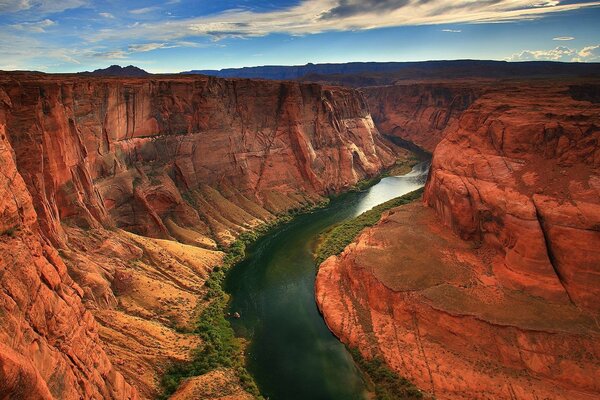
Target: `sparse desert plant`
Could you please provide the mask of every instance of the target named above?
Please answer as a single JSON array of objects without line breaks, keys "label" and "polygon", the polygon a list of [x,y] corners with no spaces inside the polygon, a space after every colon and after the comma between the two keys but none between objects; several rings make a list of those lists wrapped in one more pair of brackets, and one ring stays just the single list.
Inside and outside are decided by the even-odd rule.
[{"label": "sparse desert plant", "polygon": [[380,357],[374,357],[370,359],[366,359],[357,349],[350,349],[350,353],[361,371],[370,380],[374,387],[377,400],[414,400],[424,398],[423,394],[416,386],[406,379],[400,376],[389,368],[385,362]]}]

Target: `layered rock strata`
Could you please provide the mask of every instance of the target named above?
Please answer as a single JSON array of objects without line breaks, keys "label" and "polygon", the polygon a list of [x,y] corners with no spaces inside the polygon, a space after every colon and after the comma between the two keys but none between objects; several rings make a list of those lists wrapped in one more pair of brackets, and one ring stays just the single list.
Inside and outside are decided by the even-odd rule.
[{"label": "layered rock strata", "polygon": [[[0,398],[151,398],[157,395],[159,374],[173,361],[189,359],[191,350],[200,344],[196,336],[186,333],[204,307],[205,280],[224,255],[216,247],[230,243],[240,233],[276,218],[281,213],[320,201],[325,194],[339,192],[395,163],[396,151],[380,137],[361,96],[355,91],[304,84],[192,77],[103,78],[25,73],[0,73],[0,136],[2,171],[0,178],[0,281],[0,344]],[[225,371],[231,396],[239,394],[238,382]],[[178,396],[197,392],[188,384]]]},{"label": "layered rock strata", "polygon": [[589,90],[575,89],[569,82],[503,83],[481,95],[444,131],[435,151],[423,202],[390,211],[375,227],[366,230],[340,255],[329,258],[321,266],[317,279],[317,301],[330,328],[341,340],[368,356],[380,356],[398,373],[414,381],[420,388],[440,399],[592,399],[600,396],[600,333],[598,300],[600,284],[600,145],[600,110]]},{"label": "layered rock strata", "polygon": [[393,85],[368,87],[360,89],[365,93],[374,121],[381,132],[387,135],[394,136],[414,144],[431,153],[442,139],[447,128],[459,118],[462,114],[486,89],[486,84],[469,81],[427,82],[415,83],[399,82]]}]

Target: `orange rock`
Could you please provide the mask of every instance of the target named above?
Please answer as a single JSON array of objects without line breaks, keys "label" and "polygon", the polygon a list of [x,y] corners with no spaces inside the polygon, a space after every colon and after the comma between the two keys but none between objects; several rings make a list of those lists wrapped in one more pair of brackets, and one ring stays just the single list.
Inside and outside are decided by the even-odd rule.
[{"label": "orange rock", "polygon": [[600,214],[600,188],[597,183],[600,166],[600,147],[596,145],[600,137],[600,106],[570,98],[567,86],[538,84],[525,87],[502,87],[481,96],[446,134],[435,153],[430,177],[425,194],[425,202],[436,209],[444,222],[464,238],[492,243],[504,253],[504,262],[494,266],[497,275],[502,276],[506,285],[524,289],[555,302],[571,302],[600,312],[600,304],[594,300],[600,293],[600,233],[598,229]]},{"label": "orange rock", "polygon": [[384,134],[398,137],[415,144],[431,153],[444,136],[446,128],[457,120],[466,109],[480,96],[483,91],[482,85],[466,81],[464,82],[408,83],[400,82],[395,85],[363,88],[374,120],[379,130]]},{"label": "orange rock", "polygon": [[[498,82],[481,88],[479,97],[442,132],[417,127],[410,135],[425,136],[414,140],[428,146],[434,135],[442,138],[436,148],[423,202],[391,210],[375,227],[365,230],[340,256],[328,258],[320,267],[316,287],[317,302],[330,328],[344,343],[357,348],[366,356],[381,355],[390,367],[440,399],[592,399],[600,397],[600,329],[598,325],[600,285],[600,105],[585,99],[574,99],[568,82]],[[397,87],[380,89],[401,96]]]},{"label": "orange rock", "polygon": [[[168,363],[189,359],[200,338],[179,331],[191,327],[204,302],[205,282],[214,266],[220,263],[223,255],[216,245],[230,243],[242,232],[275,219],[278,214],[320,201],[326,194],[339,192],[395,163],[397,150],[378,134],[361,94],[353,90],[298,83],[216,79],[202,76],[111,78],[0,72],[0,286],[0,396],[21,394],[26,398],[111,398],[118,399],[155,398],[159,393],[159,379]],[[227,376],[231,397],[247,397],[236,379]],[[190,383],[184,389],[194,394],[199,388]],[[212,383],[213,375],[198,380]]]},{"label": "orange rock", "polygon": [[439,399],[581,399],[591,400],[600,396],[600,332],[594,315],[584,311],[571,304],[553,304],[530,292],[508,288],[493,272],[497,250],[487,246],[477,247],[455,236],[441,225],[433,211],[418,202],[390,211],[375,227],[367,229],[339,256],[331,257],[321,265],[317,276],[316,293],[317,302],[330,329],[347,345],[358,348],[367,358],[378,354],[393,369]]}]

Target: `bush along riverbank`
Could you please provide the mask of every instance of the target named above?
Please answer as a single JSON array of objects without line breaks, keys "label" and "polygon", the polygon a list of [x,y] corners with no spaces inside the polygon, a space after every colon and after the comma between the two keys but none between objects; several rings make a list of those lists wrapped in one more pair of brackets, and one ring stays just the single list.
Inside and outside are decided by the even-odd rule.
[{"label": "bush along riverbank", "polygon": [[201,313],[192,333],[198,335],[202,341],[202,345],[193,351],[192,360],[185,362],[175,363],[168,367],[161,380],[163,392],[159,399],[166,399],[176,391],[179,386],[185,379],[202,375],[218,369],[231,369],[235,372],[243,388],[257,399],[263,399],[253,378],[246,369],[243,340],[236,337],[230,323],[226,317],[229,295],[224,291],[223,287],[227,273],[231,268],[244,259],[247,246],[272,230],[292,220],[295,216],[307,213],[326,206],[330,201],[327,199],[319,203],[307,206],[301,209],[292,210],[270,223],[264,224],[254,230],[243,233],[225,250],[225,255],[221,266],[215,267],[205,285],[208,290],[204,299],[209,303]]},{"label": "bush along riverbank", "polygon": [[315,256],[317,265],[319,265],[329,257],[333,255],[338,255],[353,241],[364,228],[375,225],[379,220],[384,212],[392,208],[407,204],[420,198],[424,192],[422,188],[402,196],[388,201],[377,206],[355,218],[336,225],[323,234],[319,240]]},{"label": "bush along riverbank", "polygon": [[395,164],[390,167],[377,176],[363,180],[359,182],[349,190],[353,192],[357,192],[365,190],[375,185],[380,182],[383,178],[391,176],[396,176],[405,175],[411,172],[414,166],[421,162],[416,154],[411,154],[404,158],[398,159]]},{"label": "bush along riverbank", "polygon": [[[410,203],[421,198],[423,193],[423,188],[417,190],[388,201],[377,206],[353,219],[341,223],[324,233],[321,237],[315,254],[315,258],[318,266],[330,256],[340,254],[350,243],[354,241],[363,229],[374,225],[380,220],[383,213],[390,209]],[[423,398],[423,393],[413,384],[390,369],[382,359],[376,356],[370,359],[365,359],[358,349],[349,348],[350,353],[369,386],[374,393],[377,400],[410,400]]]},{"label": "bush along riverbank", "polygon": [[357,349],[348,349],[351,354],[359,369],[365,377],[369,385],[372,386],[377,400],[410,400],[423,399],[424,395],[416,386],[406,379],[398,375],[387,366],[383,360],[377,357],[370,359],[365,359]]}]

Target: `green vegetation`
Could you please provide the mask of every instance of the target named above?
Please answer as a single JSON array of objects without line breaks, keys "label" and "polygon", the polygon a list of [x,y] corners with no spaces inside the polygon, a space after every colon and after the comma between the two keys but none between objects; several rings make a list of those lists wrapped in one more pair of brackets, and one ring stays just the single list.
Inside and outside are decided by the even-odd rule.
[{"label": "green vegetation", "polygon": [[9,228],[0,233],[0,236],[7,236],[13,238],[11,237],[15,237],[17,228],[14,227],[10,227],[12,228]]},{"label": "green vegetation", "polygon": [[356,237],[365,227],[369,227],[375,225],[379,220],[384,212],[392,208],[407,204],[421,197],[423,190],[422,188],[412,192],[381,204],[351,220],[340,223],[324,233],[317,248],[316,255],[316,264],[320,264],[326,259],[331,256],[340,254]]},{"label": "green vegetation", "polygon": [[227,271],[244,257],[246,244],[255,239],[255,233],[242,234],[239,239],[230,246],[221,267],[215,268],[209,279],[204,283],[208,290],[205,298],[210,304],[202,311],[194,331],[203,341],[203,345],[194,351],[192,362],[174,364],[167,370],[161,381],[164,391],[162,398],[166,399],[175,392],[182,380],[189,377],[202,375],[219,368],[230,368],[234,370],[245,390],[260,399],[260,393],[253,379],[245,368],[244,351],[240,340],[236,338],[234,332],[225,316],[228,300],[228,296],[222,288]]},{"label": "green vegetation", "polygon": [[412,169],[415,165],[419,163],[419,159],[413,153],[409,158],[401,160],[397,160],[395,164],[391,168],[386,171],[385,176],[395,176],[404,175],[410,173]]},{"label": "green vegetation", "polygon": [[360,369],[366,376],[374,386],[377,400],[410,400],[423,398],[423,393],[409,381],[393,372],[385,363],[382,359],[375,357],[369,360],[365,359],[357,349],[349,349],[350,353]]},{"label": "green vegetation", "polygon": [[365,190],[375,185],[380,182],[383,178],[391,176],[395,176],[404,175],[410,172],[415,165],[419,163],[419,159],[413,153],[409,158],[405,159],[398,159],[395,164],[382,173],[372,178],[366,179],[359,182],[349,191],[357,192]]},{"label": "green vegetation", "polygon": [[225,317],[229,296],[222,288],[228,271],[245,257],[246,247],[271,230],[278,226],[291,220],[294,215],[308,212],[326,205],[327,200],[319,204],[293,210],[282,216],[273,222],[262,225],[253,231],[249,231],[242,234],[226,249],[226,253],[221,266],[215,267],[211,275],[205,284],[208,290],[205,299],[210,303],[202,312],[193,331],[202,339],[203,344],[194,351],[192,361],[172,364],[166,371],[161,380],[163,391],[161,399],[166,399],[175,392],[183,379],[202,375],[220,368],[229,368],[235,371],[244,389],[258,399],[262,399],[258,388],[245,366],[244,347],[241,340],[237,338],[229,322]]},{"label": "green vegetation", "polygon": [[133,180],[132,182],[133,188],[134,189],[140,185],[142,184],[142,178],[138,176],[136,176]]}]

